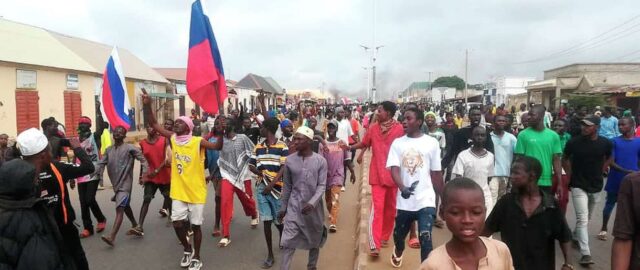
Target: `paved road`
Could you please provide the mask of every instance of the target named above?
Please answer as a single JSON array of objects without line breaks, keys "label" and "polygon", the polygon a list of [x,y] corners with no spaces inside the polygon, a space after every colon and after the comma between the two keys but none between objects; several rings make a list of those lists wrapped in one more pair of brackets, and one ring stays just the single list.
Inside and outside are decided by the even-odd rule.
[{"label": "paved road", "polygon": [[[180,269],[179,264],[183,249],[179,244],[172,228],[167,226],[167,219],[160,218],[158,211],[161,206],[161,200],[159,194],[151,203],[145,226],[145,238],[140,238],[124,235],[131,225],[126,218],[117,237],[115,248],[108,247],[97,235],[81,240],[88,257],[91,269]],[[211,236],[214,217],[214,205],[213,190],[210,186],[206,207],[203,241],[201,256],[206,269],[260,269],[260,264],[267,254],[262,225],[255,229],[249,229],[250,217],[245,217],[238,199],[234,203],[234,217],[231,227],[231,245],[226,248],[217,248],[218,239]],[[322,251],[318,269],[352,269],[355,256],[355,224],[357,192],[354,187],[349,185],[341,200],[342,211],[338,223],[339,232],[330,235]],[[107,232],[110,231],[115,214],[114,204],[109,200],[113,193],[112,189],[106,189],[98,192],[97,199],[108,220]],[[132,207],[137,219],[142,199],[143,189],[136,184],[133,190]],[[307,254],[300,250],[296,255],[292,269],[305,269]],[[76,223],[81,224],[79,204],[77,198],[77,191],[73,190],[70,196],[75,210],[78,216]],[[273,269],[279,269],[280,256],[276,246],[276,264]],[[274,241],[277,241],[277,231],[274,227]]]}]

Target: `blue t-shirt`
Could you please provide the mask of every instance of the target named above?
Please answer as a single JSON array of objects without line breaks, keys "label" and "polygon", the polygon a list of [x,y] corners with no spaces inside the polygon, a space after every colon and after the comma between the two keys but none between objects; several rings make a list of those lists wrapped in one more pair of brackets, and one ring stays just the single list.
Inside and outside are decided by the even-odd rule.
[{"label": "blue t-shirt", "polygon": [[494,176],[501,176],[506,177],[510,176],[510,169],[513,159],[514,150],[517,143],[517,138],[512,134],[505,131],[502,137],[497,135],[493,132],[490,133],[493,142],[494,148],[495,163],[494,170]]},{"label": "blue t-shirt", "polygon": [[[614,162],[623,168],[635,171],[639,171],[638,163],[640,156],[640,138],[626,139],[620,136],[612,139],[613,147],[613,151]],[[617,170],[611,167],[605,188],[607,192],[617,193],[621,182],[626,173]]]}]

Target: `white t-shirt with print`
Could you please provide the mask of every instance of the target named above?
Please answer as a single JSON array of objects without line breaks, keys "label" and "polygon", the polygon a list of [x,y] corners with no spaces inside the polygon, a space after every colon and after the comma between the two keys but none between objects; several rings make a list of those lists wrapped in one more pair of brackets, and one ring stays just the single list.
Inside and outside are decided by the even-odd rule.
[{"label": "white t-shirt with print", "polygon": [[463,151],[459,154],[452,170],[452,173],[475,181],[482,189],[485,197],[485,205],[487,208],[487,217],[490,212],[495,202],[493,202],[490,189],[488,183],[488,177],[494,176],[494,155],[490,152],[488,150],[484,156],[478,156],[471,151],[471,147]]},{"label": "white t-shirt with print", "polygon": [[430,175],[431,171],[441,171],[441,166],[440,149],[438,141],[432,137],[423,134],[420,138],[411,138],[406,135],[400,138],[395,139],[391,145],[387,161],[386,167],[390,168],[395,166],[400,168],[400,174],[404,186],[409,187],[417,180],[418,184],[413,194],[407,199],[402,198],[401,193],[398,191],[396,207],[398,210],[413,211],[417,211],[426,207],[435,207],[435,192],[432,184]]},{"label": "white t-shirt with print", "polygon": [[345,142],[345,144],[349,145],[349,137],[353,136],[353,131],[349,120],[345,118],[343,118],[338,124],[338,128],[336,133],[336,137],[341,140]]}]

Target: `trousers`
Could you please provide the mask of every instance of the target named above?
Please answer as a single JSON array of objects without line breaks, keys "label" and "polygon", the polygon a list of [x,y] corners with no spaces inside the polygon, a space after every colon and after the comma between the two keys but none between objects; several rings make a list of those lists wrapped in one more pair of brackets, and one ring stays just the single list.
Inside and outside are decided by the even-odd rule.
[{"label": "trousers", "polygon": [[380,249],[382,241],[388,241],[393,231],[395,217],[396,215],[396,199],[398,188],[395,186],[371,185],[372,210],[370,214],[369,223],[369,239],[370,249]]},{"label": "trousers", "polygon": [[[283,258],[282,261],[281,266],[281,270],[289,270],[290,268],[291,263],[293,259],[295,251],[295,249],[289,248],[283,248],[282,253]],[[309,254],[307,268],[309,270],[316,270],[317,268],[317,264],[319,257],[319,248],[314,248],[309,250]]]},{"label": "trousers", "polygon": [[396,218],[396,226],[394,230],[394,237],[395,249],[401,253],[405,250],[405,239],[410,230],[411,226],[414,221],[417,221],[418,225],[418,237],[420,244],[421,262],[426,260],[433,248],[432,241],[432,226],[436,217],[436,211],[434,207],[426,207],[416,211],[410,211],[398,210]]},{"label": "trousers", "polygon": [[576,225],[573,234],[573,238],[579,242],[580,250],[581,255],[590,255],[588,228],[588,223],[592,215],[599,193],[588,193],[582,189],[578,188],[571,188],[571,193],[576,215]]},{"label": "trousers", "polygon": [[337,220],[339,208],[339,199],[341,192],[341,186],[332,186],[325,191],[325,196],[326,206],[328,211],[330,215],[329,220],[330,218],[330,224],[333,225],[337,225]]},{"label": "trousers", "polygon": [[221,208],[222,232],[224,237],[230,237],[230,226],[233,213],[233,194],[235,193],[241,203],[246,216],[249,216],[253,218],[257,217],[256,205],[251,188],[251,180],[245,180],[244,183],[245,190],[244,192],[240,189],[236,187],[224,178],[221,182]]},{"label": "trousers", "polygon": [[98,223],[99,222],[105,222],[106,218],[102,212],[95,198],[99,183],[100,182],[95,180],[82,183],[78,183],[78,190],[81,213],[84,229],[88,230],[93,233],[93,225],[91,217],[92,212]]}]

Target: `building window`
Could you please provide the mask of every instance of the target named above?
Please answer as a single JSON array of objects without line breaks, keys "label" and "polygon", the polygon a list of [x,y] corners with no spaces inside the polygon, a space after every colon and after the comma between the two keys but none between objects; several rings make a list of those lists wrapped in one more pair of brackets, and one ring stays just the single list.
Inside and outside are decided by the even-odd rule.
[{"label": "building window", "polygon": [[76,74],[67,74],[66,83],[67,89],[73,90],[77,90],[78,88],[78,75]]},{"label": "building window", "polygon": [[16,72],[17,79],[16,80],[17,83],[16,88],[21,89],[36,89],[37,83],[37,75],[36,71],[32,70],[23,70],[17,69]]},{"label": "building window", "polygon": [[184,95],[188,94],[186,87],[186,84],[182,83],[177,83],[175,84],[176,88],[176,94]]}]

